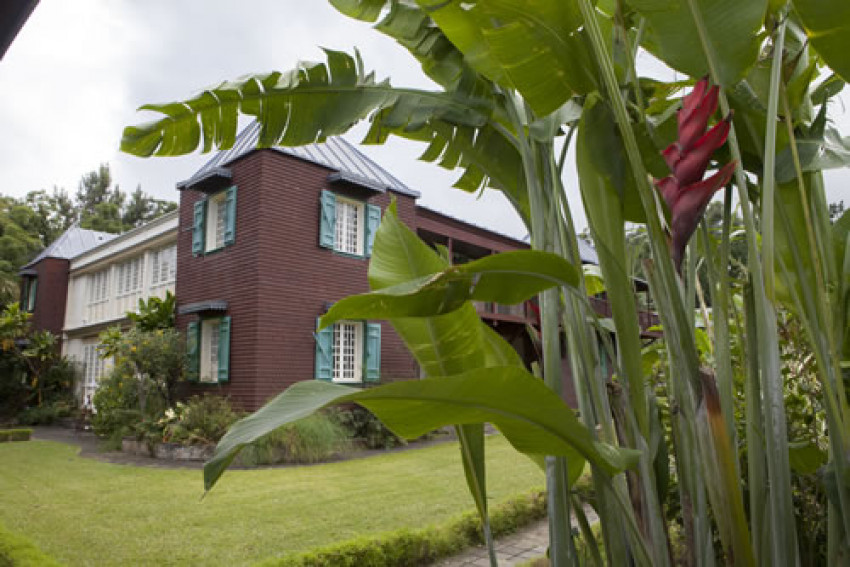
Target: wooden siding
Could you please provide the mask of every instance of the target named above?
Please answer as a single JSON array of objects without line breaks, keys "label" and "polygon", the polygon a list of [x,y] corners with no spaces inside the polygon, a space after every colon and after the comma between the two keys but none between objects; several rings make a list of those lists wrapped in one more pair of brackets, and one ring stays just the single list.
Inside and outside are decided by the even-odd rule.
[{"label": "wooden siding", "polygon": [[[55,335],[61,344],[62,333],[65,317],[69,272],[69,259],[45,258],[33,266],[37,274],[37,283],[35,307],[31,321],[32,328],[39,330],[47,330]],[[57,343],[57,349],[62,345]]]}]

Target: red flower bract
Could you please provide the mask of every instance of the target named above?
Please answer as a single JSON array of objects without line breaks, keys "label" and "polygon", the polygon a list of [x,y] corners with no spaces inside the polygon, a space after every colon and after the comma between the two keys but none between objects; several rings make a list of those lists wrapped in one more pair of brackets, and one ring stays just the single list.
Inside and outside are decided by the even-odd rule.
[{"label": "red flower bract", "polygon": [[708,122],[718,107],[718,87],[709,85],[705,78],[697,82],[691,93],[683,99],[682,107],[678,112],[678,139],[661,153],[673,174],[656,182],[656,186],[671,211],[671,251],[676,268],[680,270],[685,248],[714,193],[729,182],[735,167],[735,162],[728,163],[708,179],[702,179],[714,151],[725,143],[731,124],[731,113],[706,132]]}]

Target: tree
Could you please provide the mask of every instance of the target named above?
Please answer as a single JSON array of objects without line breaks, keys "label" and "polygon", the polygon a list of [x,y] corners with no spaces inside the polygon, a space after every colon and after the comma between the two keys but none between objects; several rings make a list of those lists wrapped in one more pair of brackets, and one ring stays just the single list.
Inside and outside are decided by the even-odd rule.
[{"label": "tree", "polygon": [[40,219],[31,209],[13,198],[0,196],[0,308],[18,300],[19,294],[18,283],[19,279],[18,270],[42,249],[42,245],[39,234]]}]

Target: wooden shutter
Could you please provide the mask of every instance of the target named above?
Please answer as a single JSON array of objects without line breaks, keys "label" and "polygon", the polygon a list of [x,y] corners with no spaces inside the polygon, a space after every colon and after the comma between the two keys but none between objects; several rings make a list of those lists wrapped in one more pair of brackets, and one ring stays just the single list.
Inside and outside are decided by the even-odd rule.
[{"label": "wooden shutter", "polygon": [[314,333],[316,343],[315,352],[315,367],[314,376],[316,380],[332,381],[333,377],[333,326],[330,326]]},{"label": "wooden shutter", "polygon": [[378,382],[380,379],[381,338],[381,325],[378,323],[365,323],[365,343],[364,348],[365,352],[364,377],[364,382]]},{"label": "wooden shutter", "polygon": [[334,250],[335,242],[335,211],[336,197],[332,192],[324,190],[321,193],[320,233],[319,238],[320,246]]},{"label": "wooden shutter", "polygon": [[200,363],[200,322],[190,322],[187,327],[186,342],[188,379],[192,381],[197,381],[199,377]]},{"label": "wooden shutter", "polygon": [[365,208],[365,232],[364,237],[365,247],[364,254],[367,258],[371,256],[375,235],[376,232],[381,221],[381,211],[380,207],[366,203]]},{"label": "wooden shutter", "polygon": [[218,382],[221,383],[229,381],[229,361],[231,326],[231,316],[224,316],[219,323],[219,337],[218,360]]},{"label": "wooden shutter", "polygon": [[224,203],[225,209],[225,221],[224,244],[226,246],[233,244],[235,240],[236,208],[236,193],[237,189],[234,185],[226,190]]},{"label": "wooden shutter", "polygon": [[205,242],[205,223],[206,201],[202,200],[194,203],[193,229],[192,234],[192,249],[193,255],[198,256],[203,254]]}]

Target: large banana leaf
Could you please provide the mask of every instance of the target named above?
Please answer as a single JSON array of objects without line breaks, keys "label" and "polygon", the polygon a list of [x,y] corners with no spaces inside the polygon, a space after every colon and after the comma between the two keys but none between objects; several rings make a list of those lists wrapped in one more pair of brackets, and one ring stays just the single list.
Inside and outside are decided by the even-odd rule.
[{"label": "large banana leaf", "polygon": [[733,86],[757,60],[761,41],[759,34],[767,7],[767,0],[627,0],[649,23],[642,45],[674,69],[695,77],[706,75],[709,70],[707,59],[699,47],[699,33],[689,8],[689,2],[693,1],[701,12],[710,49],[714,51],[719,66],[717,70],[720,82],[727,87]]},{"label": "large banana leaf", "polygon": [[596,88],[595,70],[583,30],[581,15],[575,3],[558,0],[488,0],[484,1],[440,0],[418,0],[418,4],[423,7],[453,44],[463,53],[468,63],[481,74],[504,87],[518,91],[538,115],[542,116],[559,109],[574,93],[583,94]]},{"label": "large banana leaf", "polygon": [[342,134],[373,111],[394,105],[407,111],[404,121],[406,127],[414,130],[420,128],[429,120],[444,120],[450,123],[478,127],[486,124],[493,102],[480,98],[473,98],[456,91],[451,93],[392,88],[388,81],[376,81],[373,74],[366,74],[358,54],[354,57],[339,51],[326,50],[327,63],[302,63],[289,72],[250,76],[236,81],[223,83],[185,101],[163,104],[146,105],[140,108],[164,114],[163,119],[125,129],[121,145],[122,150],[139,156],[184,154],[195,150],[203,140],[204,151],[233,146],[239,113],[255,116],[260,123],[259,145],[265,147],[276,145],[301,145],[322,140],[328,136]]},{"label": "large banana leaf", "polygon": [[846,81],[850,79],[850,21],[850,4],[844,0],[793,0],[794,7],[801,20],[808,36],[812,44],[827,64]]},{"label": "large banana leaf", "polygon": [[355,402],[375,413],[389,428],[402,437],[414,438],[441,426],[457,424],[495,423],[517,449],[527,454],[547,454],[564,456],[571,460],[579,460],[582,456],[608,474],[614,474],[635,465],[637,451],[617,448],[594,441],[589,431],[577,419],[571,409],[539,380],[521,368],[510,366],[479,369],[454,376],[395,383],[365,390],[315,381],[300,382],[292,386],[254,414],[236,423],[220,441],[211,460],[204,467],[205,486],[208,490],[213,487],[230,463],[244,446],[286,424],[304,417],[327,405]]},{"label": "large banana leaf", "polygon": [[542,251],[524,250],[492,255],[469,263],[445,269],[441,272],[371,292],[348,297],[336,303],[321,319],[320,328],[343,319],[387,319],[403,317],[419,317],[441,315],[462,307],[468,300],[514,304],[528,300],[544,290],[556,286],[576,286],[578,279],[575,268],[560,256]]}]

